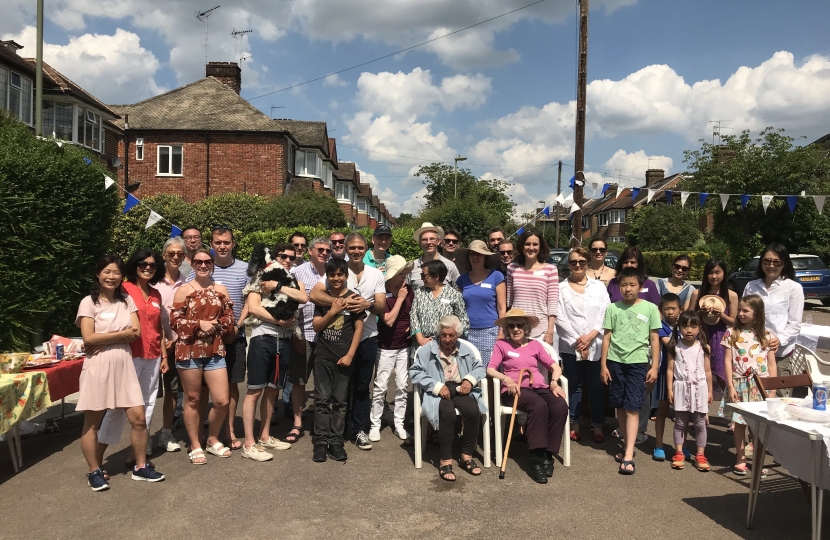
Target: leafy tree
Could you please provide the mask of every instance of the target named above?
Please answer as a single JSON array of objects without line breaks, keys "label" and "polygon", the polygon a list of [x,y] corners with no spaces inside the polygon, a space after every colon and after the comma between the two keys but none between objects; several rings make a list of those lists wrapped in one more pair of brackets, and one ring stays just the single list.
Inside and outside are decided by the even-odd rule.
[{"label": "leafy tree", "polygon": [[697,213],[689,210],[684,210],[678,205],[671,205],[659,203],[640,207],[635,210],[629,221],[630,227],[627,235],[629,243],[637,246],[644,251],[679,251],[691,249],[702,236],[697,225]]},{"label": "leafy tree", "polygon": [[114,220],[114,225],[112,229],[110,247],[111,251],[119,254],[126,259],[131,254],[142,247],[160,251],[170,234],[170,225],[164,221],[160,221],[148,229],[144,229],[151,209],[156,212],[174,224],[182,228],[189,226],[199,226],[194,216],[194,206],[185,202],[180,196],[161,194],[142,199],[142,204],[134,207],[126,213],[120,212],[124,205],[122,200]]},{"label": "leafy tree", "polygon": [[397,223],[399,227],[403,227],[408,225],[416,219],[416,216],[409,213],[401,213],[397,218]]},{"label": "leafy tree", "polygon": [[[754,140],[748,130],[733,136],[724,135],[720,147],[702,141],[701,149],[686,151],[684,160],[694,178],[684,183],[684,188],[708,193],[795,195],[802,193],[811,194],[827,194],[830,189],[830,160],[825,149],[815,146],[796,146],[794,138],[786,135],[782,129],[765,128]],[[706,202],[706,209],[712,212],[714,219],[713,234],[728,246],[728,265],[736,267],[757,254],[764,245],[774,241],[783,243],[792,252],[813,252],[827,257],[830,240],[830,217],[827,212],[820,216],[811,198],[800,198],[795,212],[791,214],[783,197],[775,197],[765,213],[759,196],[753,196],[743,211],[738,195],[732,195],[725,211],[721,210],[719,198],[713,196]]]},{"label": "leafy tree", "polygon": [[468,169],[456,169],[450,165],[437,163],[426,166],[421,166],[415,176],[423,177],[427,192],[425,210],[431,210],[442,206],[451,201],[464,201],[465,205],[482,207],[497,225],[505,225],[510,219],[513,211],[514,203],[506,193],[509,184],[503,180],[475,178]]},{"label": "leafy tree", "polygon": [[445,229],[453,228],[459,231],[465,243],[475,239],[486,239],[486,231],[491,228],[496,227],[502,224],[495,215],[483,206],[472,204],[466,200],[461,199],[447,201],[440,205],[424,210],[421,214],[421,220],[438,225]]},{"label": "leafy tree", "polygon": [[262,210],[263,228],[288,227],[295,227],[313,225],[325,228],[339,229],[347,226],[345,214],[335,199],[327,194],[307,190],[296,192],[269,200]]}]

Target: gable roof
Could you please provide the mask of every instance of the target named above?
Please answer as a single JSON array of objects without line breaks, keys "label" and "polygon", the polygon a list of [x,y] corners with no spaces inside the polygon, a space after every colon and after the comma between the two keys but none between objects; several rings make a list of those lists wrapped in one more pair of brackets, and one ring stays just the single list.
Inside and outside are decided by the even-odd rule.
[{"label": "gable roof", "polygon": [[341,181],[348,181],[353,183],[357,185],[355,181],[355,174],[356,170],[355,163],[349,162],[340,162],[338,170],[333,171],[334,178]]},{"label": "gable roof", "polygon": [[110,105],[111,109],[121,115],[121,120],[113,123],[124,129],[124,115],[129,114],[129,129],[134,130],[198,131],[234,131],[287,133],[286,129],[250,104],[233,90],[211,75],[197,81],[132,105]]},{"label": "gable roof", "polygon": [[305,121],[282,119],[270,120],[278,128],[277,131],[283,131],[291,133],[298,144],[302,147],[308,147],[319,148],[325,156],[329,157],[329,145],[326,126],[326,122],[316,121]]}]

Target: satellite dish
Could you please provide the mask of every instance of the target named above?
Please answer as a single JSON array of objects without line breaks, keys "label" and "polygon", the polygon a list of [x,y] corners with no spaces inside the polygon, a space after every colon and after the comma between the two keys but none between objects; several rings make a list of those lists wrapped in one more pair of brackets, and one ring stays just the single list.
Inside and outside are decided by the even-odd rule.
[{"label": "satellite dish", "polygon": [[110,158],[110,163],[113,167],[118,168],[122,167],[122,162],[118,156],[114,156]]}]

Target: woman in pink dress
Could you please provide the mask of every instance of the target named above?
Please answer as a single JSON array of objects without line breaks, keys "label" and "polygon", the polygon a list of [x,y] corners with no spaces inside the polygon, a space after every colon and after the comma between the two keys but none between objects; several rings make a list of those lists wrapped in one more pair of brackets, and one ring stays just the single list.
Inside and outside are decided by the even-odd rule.
[{"label": "woman in pink dress", "polygon": [[85,413],[81,442],[82,451],[89,467],[88,484],[94,492],[109,489],[109,484],[98,458],[98,430],[107,409],[124,409],[131,426],[131,445],[136,458],[131,477],[135,480],[158,482],[165,476],[146,465],[145,450],[148,436],[142,392],[133,363],[130,343],[142,337],[135,302],[123,291],[122,282],[125,271],[124,263],[116,254],[103,257],[97,264],[91,294],[81,301],[75,324],[80,328],[87,357],[81,372],[79,384],[79,398],[75,409]]}]

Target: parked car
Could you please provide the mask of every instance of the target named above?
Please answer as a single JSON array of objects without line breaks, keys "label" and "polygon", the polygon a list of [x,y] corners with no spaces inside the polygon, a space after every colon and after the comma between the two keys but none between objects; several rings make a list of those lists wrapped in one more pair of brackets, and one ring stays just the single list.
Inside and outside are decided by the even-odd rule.
[{"label": "parked car", "polygon": [[558,249],[552,249],[551,248],[548,259],[545,261],[550,264],[557,264],[565,257],[566,257],[569,252],[568,250]]},{"label": "parked car", "polygon": [[[569,276],[570,272],[570,268],[567,258],[562,258],[557,264],[559,278],[560,282],[565,280]],[[605,256],[604,262],[605,266],[611,268],[615,268],[618,260],[618,256],[610,253]]]},{"label": "parked car", "polygon": [[[823,305],[830,306],[830,270],[817,255],[796,254],[791,257],[797,280],[803,287],[805,298],[820,299]],[[731,274],[728,279],[729,286],[741,297],[746,285],[750,281],[756,279],[755,274],[760,262],[760,257],[754,257],[740,270]]]}]

